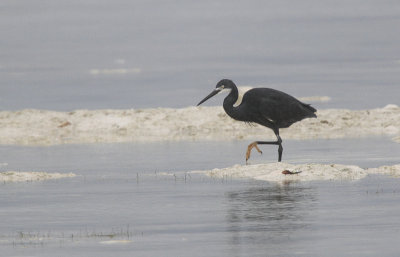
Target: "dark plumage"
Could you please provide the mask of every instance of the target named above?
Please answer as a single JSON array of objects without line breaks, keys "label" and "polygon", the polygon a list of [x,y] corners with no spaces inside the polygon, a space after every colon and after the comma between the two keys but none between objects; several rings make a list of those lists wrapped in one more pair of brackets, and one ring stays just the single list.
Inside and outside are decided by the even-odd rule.
[{"label": "dark plumage", "polygon": [[266,88],[255,88],[248,91],[244,94],[240,106],[233,107],[238,98],[238,90],[235,84],[230,79],[223,79],[216,84],[216,89],[201,101],[198,106],[224,89],[228,89],[231,91],[224,100],[223,105],[225,112],[232,118],[239,121],[250,122],[257,123],[272,129],[277,137],[277,141],[255,141],[248,146],[246,157],[246,163],[249,158],[251,150],[254,146],[260,153],[262,153],[257,144],[271,144],[278,145],[278,161],[281,161],[282,153],[282,141],[279,135],[279,129],[289,127],[294,123],[303,119],[316,117],[316,109],[283,92],[274,89]]}]

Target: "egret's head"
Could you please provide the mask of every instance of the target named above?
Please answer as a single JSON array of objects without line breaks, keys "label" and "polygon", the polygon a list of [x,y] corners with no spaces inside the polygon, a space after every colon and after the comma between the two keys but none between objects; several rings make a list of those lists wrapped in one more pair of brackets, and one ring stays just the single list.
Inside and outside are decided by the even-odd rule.
[{"label": "egret's head", "polygon": [[199,102],[197,106],[198,106],[212,97],[216,95],[225,89],[231,90],[235,85],[232,80],[226,79],[221,79],[217,84],[215,89],[207,96],[201,101]]},{"label": "egret's head", "polygon": [[232,80],[227,79],[223,79],[219,81],[216,86],[216,89],[220,88],[221,90],[226,89],[232,89],[235,85]]}]

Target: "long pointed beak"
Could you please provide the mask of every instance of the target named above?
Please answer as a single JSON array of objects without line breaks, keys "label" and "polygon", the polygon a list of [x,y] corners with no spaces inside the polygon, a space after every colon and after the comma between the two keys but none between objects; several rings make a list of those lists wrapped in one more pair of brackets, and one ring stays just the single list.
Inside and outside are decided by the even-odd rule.
[{"label": "long pointed beak", "polygon": [[198,106],[202,104],[202,103],[214,96],[220,92],[221,92],[221,89],[218,88],[214,90],[207,96],[196,105]]}]

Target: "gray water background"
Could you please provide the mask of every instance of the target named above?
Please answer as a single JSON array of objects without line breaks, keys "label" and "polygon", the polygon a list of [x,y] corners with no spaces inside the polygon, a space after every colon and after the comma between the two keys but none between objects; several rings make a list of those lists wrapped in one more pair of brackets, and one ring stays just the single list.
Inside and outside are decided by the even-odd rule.
[{"label": "gray water background", "polygon": [[[370,176],[358,181],[321,181],[279,184],[244,179],[240,180],[228,177],[220,179],[187,173],[192,170],[225,167],[244,162],[243,156],[246,142],[234,141],[230,142],[192,142],[168,143],[65,145],[45,147],[0,146],[0,157],[9,161],[8,167],[18,170],[44,170],[48,172],[74,172],[80,176],[74,178],[40,182],[6,183],[0,186],[0,249],[3,256],[224,256],[395,256],[400,249],[397,243],[400,233],[399,212],[400,184],[398,178],[382,176]],[[285,140],[285,162],[304,163],[317,160],[321,163],[337,162],[372,167],[399,163],[400,145],[385,138],[298,141],[294,140]],[[276,160],[276,150],[266,148],[262,156],[253,155],[253,162],[271,162]],[[112,240],[130,240],[128,243],[105,244],[101,242]],[[164,171],[174,175],[163,175]]]},{"label": "gray water background", "polygon": [[[400,88],[400,6],[397,1],[348,0],[322,1],[313,0],[299,1],[175,1],[131,1],[53,0],[23,1],[3,0],[0,4],[0,110],[31,108],[58,110],[119,108],[180,107],[193,106],[207,94],[221,78],[230,78],[240,85],[272,87],[296,96],[326,95],[332,97],[332,102],[314,105],[319,108],[342,108],[361,109],[381,107],[389,103],[399,104]],[[133,69],[140,69],[141,73],[115,74],[91,74],[92,69]],[[223,99],[218,98],[206,104],[219,105]]]},{"label": "gray water background", "polygon": [[[225,77],[233,79],[238,85],[269,86],[297,96],[327,95],[333,99],[329,102],[312,104],[318,108],[340,108],[361,109],[382,107],[389,103],[400,105],[400,6],[397,1],[152,1],[95,1],[91,0],[47,1],[17,1],[5,0],[0,2],[0,110],[15,110],[30,108],[58,110],[121,108],[180,107],[192,106],[212,90],[218,80]],[[229,142],[165,142],[161,143],[65,145],[46,147],[0,146],[0,170],[70,172],[78,174],[75,178],[41,182],[7,183],[0,185],[0,254],[7,256],[397,256],[399,251],[398,240],[400,236],[399,179],[373,175],[359,181],[337,181],[277,184],[252,180],[216,179],[187,173],[188,171],[227,167],[236,164],[244,164],[244,150],[249,142],[233,141]],[[374,137],[357,139],[284,141],[284,161],[291,163],[338,163],[359,165],[364,168],[399,164],[400,146],[388,138]],[[265,147],[262,156],[253,153],[252,164],[277,161],[276,147]],[[111,70],[140,68],[140,72],[123,74],[94,74],[93,70]],[[109,240],[130,240],[130,243],[109,245],[100,243]],[[209,99],[208,105],[220,105],[223,98]]]}]

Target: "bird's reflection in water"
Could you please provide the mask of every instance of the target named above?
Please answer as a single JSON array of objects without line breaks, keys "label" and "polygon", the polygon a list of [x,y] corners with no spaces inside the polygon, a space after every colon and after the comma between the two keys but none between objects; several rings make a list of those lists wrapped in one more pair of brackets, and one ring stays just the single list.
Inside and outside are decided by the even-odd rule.
[{"label": "bird's reflection in water", "polygon": [[228,206],[227,223],[227,228],[231,237],[230,244],[235,253],[249,246],[253,247],[259,245],[260,249],[271,248],[282,245],[292,239],[293,233],[299,230],[304,229],[312,222],[312,213],[316,203],[316,190],[311,187],[296,183],[292,184],[288,183],[283,185],[274,185],[266,184],[253,186],[245,190],[227,193]]}]

